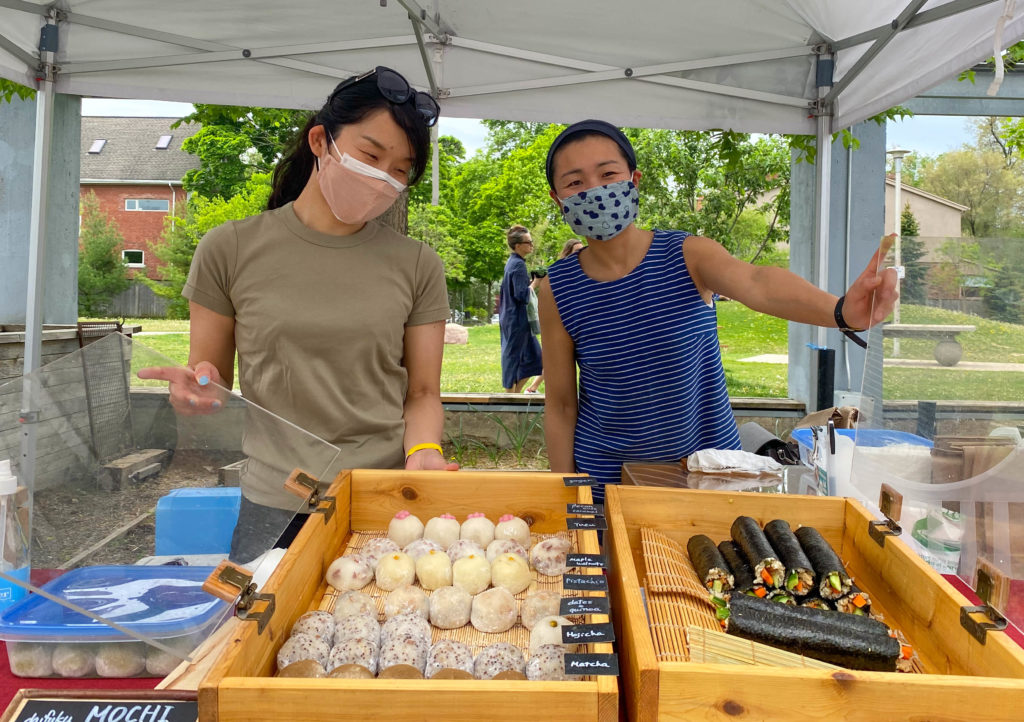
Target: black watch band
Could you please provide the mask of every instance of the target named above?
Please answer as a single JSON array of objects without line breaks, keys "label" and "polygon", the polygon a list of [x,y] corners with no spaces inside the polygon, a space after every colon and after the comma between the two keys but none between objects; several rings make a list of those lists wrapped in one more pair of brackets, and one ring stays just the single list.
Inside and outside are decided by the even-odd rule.
[{"label": "black watch band", "polygon": [[834,310],[834,318],[838,329],[844,335],[862,348],[867,349],[868,345],[864,339],[858,336],[856,332],[865,329],[853,329],[847,323],[843,315],[842,310],[845,298],[845,295],[838,298]]}]

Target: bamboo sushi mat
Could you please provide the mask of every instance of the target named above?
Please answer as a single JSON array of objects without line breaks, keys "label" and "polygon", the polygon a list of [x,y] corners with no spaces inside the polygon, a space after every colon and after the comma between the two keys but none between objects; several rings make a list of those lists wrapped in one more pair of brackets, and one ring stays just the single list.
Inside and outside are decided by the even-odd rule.
[{"label": "bamboo sushi mat", "polygon": [[[448,630],[432,626],[432,644],[442,639],[451,639],[468,645],[475,656],[486,646],[500,642],[507,642],[519,647],[528,659],[530,631],[518,621],[513,627],[505,632],[497,634],[484,633],[467,624],[460,628]],[[582,591],[562,589],[561,577],[548,577],[531,570],[533,581],[527,589],[514,595],[520,605],[529,593],[545,590],[558,592],[562,597],[580,597],[588,595]],[[386,536],[386,531],[376,530],[372,531],[353,531],[343,556],[354,554],[371,539]],[[377,586],[374,580],[359,591],[375,600],[379,621],[384,621],[384,602],[388,592]],[[345,593],[328,586],[317,609],[332,612],[338,597]],[[531,535],[531,546],[544,538],[556,536],[566,539],[571,543],[570,553],[579,552],[576,536],[570,531],[563,531],[553,535]],[[566,617],[575,624],[586,623],[585,614]],[[577,652],[592,652],[591,645],[579,645]],[[430,595],[431,590],[424,590],[425,594]],[[588,676],[584,680],[595,679]]]},{"label": "bamboo sushi mat", "polygon": [[[740,639],[725,633],[715,616],[715,607],[709,600],[707,589],[702,585],[682,545],[654,529],[642,527],[640,531],[646,575],[646,597],[651,631],[657,658],[663,661],[686,661],[832,669],[836,666],[762,644]],[[905,672],[923,673],[923,666],[916,653],[911,661],[900,669]]]}]

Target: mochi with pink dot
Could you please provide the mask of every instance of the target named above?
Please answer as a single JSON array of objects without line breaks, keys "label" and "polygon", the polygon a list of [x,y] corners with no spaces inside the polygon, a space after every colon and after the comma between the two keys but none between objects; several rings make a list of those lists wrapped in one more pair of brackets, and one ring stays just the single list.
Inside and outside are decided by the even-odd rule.
[{"label": "mochi with pink dot", "polygon": [[460,535],[461,539],[474,541],[484,550],[494,540],[495,526],[482,512],[478,512],[469,514],[466,520],[461,524]]},{"label": "mochi with pink dot", "polygon": [[446,550],[460,537],[460,525],[454,516],[450,514],[443,514],[439,516],[429,519],[425,526],[423,534],[423,538],[437,543],[442,549]]},{"label": "mochi with pink dot", "polygon": [[494,538],[500,540],[508,539],[516,541],[522,546],[529,548],[531,539],[529,527],[525,520],[510,514],[506,514],[501,516],[494,532]]},{"label": "mochi with pink dot", "polygon": [[423,536],[424,526],[420,519],[406,510],[400,510],[389,523],[388,532],[388,538],[395,542],[399,547],[404,547]]}]

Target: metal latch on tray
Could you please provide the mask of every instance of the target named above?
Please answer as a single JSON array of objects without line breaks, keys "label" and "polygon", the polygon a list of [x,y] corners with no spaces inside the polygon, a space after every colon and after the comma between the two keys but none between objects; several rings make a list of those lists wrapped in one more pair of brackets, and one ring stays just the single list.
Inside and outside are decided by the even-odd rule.
[{"label": "metal latch on tray", "polygon": [[[235,603],[238,618],[244,620],[257,622],[258,633],[262,633],[274,613],[276,605],[275,595],[258,593],[256,585],[252,581],[254,575],[244,568],[225,560],[213,571],[203,584],[203,590],[223,600]],[[258,604],[262,605],[260,609],[254,609]]]},{"label": "metal latch on tray", "polygon": [[903,496],[889,485],[884,483],[881,486],[879,508],[885,518],[881,520],[872,520],[868,522],[868,531],[870,536],[879,546],[884,547],[886,536],[898,536],[902,534],[902,528],[898,523],[901,513]]},{"label": "metal latch on tray", "polygon": [[[961,625],[981,644],[985,644],[988,631],[1004,631],[1007,626],[1007,619],[992,606],[993,596],[998,596],[997,589],[1007,589],[1004,575],[982,558],[978,558],[976,594],[982,602],[982,606],[963,606],[960,610],[960,617]],[[987,618],[984,622],[973,619],[972,614],[984,614]]]},{"label": "metal latch on tray", "polygon": [[308,501],[309,513],[323,514],[325,523],[329,522],[333,516],[336,508],[336,497],[326,496],[321,497],[319,493],[319,483],[316,478],[299,469],[295,469],[289,476],[284,485],[286,490]]}]

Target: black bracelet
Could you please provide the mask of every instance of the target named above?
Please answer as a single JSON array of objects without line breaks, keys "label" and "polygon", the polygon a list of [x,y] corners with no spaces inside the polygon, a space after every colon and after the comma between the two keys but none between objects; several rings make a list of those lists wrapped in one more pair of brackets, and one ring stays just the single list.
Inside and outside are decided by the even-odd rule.
[{"label": "black bracelet", "polygon": [[847,323],[843,315],[842,310],[845,298],[845,294],[837,300],[834,310],[834,318],[840,332],[866,350],[868,346],[866,341],[856,334],[857,331],[862,331],[866,329],[853,329]]}]

